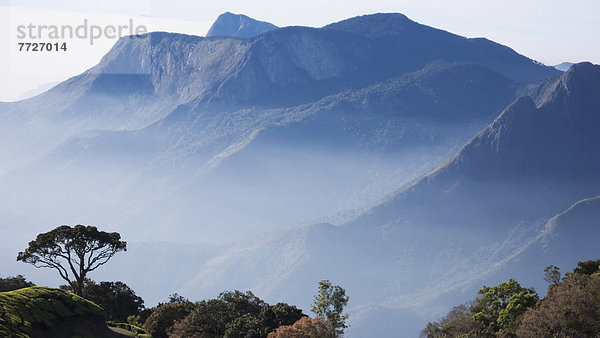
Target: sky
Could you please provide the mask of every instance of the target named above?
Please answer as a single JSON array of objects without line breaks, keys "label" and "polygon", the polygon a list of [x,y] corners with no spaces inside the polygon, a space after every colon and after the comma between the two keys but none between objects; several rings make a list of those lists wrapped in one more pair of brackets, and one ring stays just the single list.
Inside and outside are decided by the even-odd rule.
[{"label": "sky", "polygon": [[[72,0],[0,0],[0,63],[0,101],[14,101],[80,73],[95,65],[116,41],[116,37],[101,37],[90,41],[89,35],[85,38],[49,38],[47,28],[42,38],[19,37],[19,26],[34,25],[34,31],[41,26],[71,27],[75,29],[87,22],[87,27],[94,25],[102,29],[132,23],[135,28],[142,26],[149,31],[166,31],[204,36],[219,14],[227,11],[243,14],[281,26],[296,25],[318,27],[354,16],[382,12],[399,12],[418,22],[468,37],[484,37],[508,46],[520,53],[548,65],[553,65],[566,61],[574,62],[589,61],[600,64],[600,19],[600,1],[594,0],[518,0],[486,0],[425,0],[421,1],[407,0],[298,0],[294,1],[276,0],[210,0],[136,0],[130,1],[116,0],[94,1]],[[58,42],[66,42],[67,50],[37,51],[19,51],[21,42]]]}]

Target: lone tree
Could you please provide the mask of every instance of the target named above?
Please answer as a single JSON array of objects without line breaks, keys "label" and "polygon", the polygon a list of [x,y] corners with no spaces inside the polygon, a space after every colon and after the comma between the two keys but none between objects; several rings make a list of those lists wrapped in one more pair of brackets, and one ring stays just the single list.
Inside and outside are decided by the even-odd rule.
[{"label": "lone tree", "polygon": [[314,302],[311,309],[317,316],[327,320],[335,330],[337,334],[344,334],[344,329],[348,327],[345,322],[348,318],[348,314],[343,314],[343,308],[347,305],[349,298],[346,294],[344,289],[337,285],[333,285],[329,280],[323,280],[319,282],[318,294],[314,296]]},{"label": "lone tree", "polygon": [[46,233],[39,234],[35,240],[30,242],[26,251],[18,253],[17,260],[32,264],[38,268],[55,268],[62,278],[67,281],[77,295],[82,295],[85,281],[87,274],[108,262],[118,251],[126,251],[126,242],[120,240],[120,234],[115,232],[111,233],[100,231],[94,226],[77,225],[73,227],[62,225],[51,231]]},{"label": "lone tree", "polygon": [[545,275],[544,280],[550,284],[551,285],[557,285],[560,283],[561,275],[559,268],[553,265],[548,265],[544,270]]}]

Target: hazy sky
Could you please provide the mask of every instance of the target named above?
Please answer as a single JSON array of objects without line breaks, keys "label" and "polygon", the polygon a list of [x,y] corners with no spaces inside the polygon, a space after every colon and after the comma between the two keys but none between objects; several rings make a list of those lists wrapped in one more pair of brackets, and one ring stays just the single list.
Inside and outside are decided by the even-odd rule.
[{"label": "hazy sky", "polygon": [[399,12],[418,22],[469,37],[485,37],[508,46],[527,56],[549,65],[567,61],[590,61],[600,64],[600,19],[600,0],[545,0],[502,0],[452,0],[409,1],[405,0],[299,0],[295,1],[273,0],[222,0],[218,1],[188,0],[151,1],[147,0],[122,1],[42,0],[0,0],[0,43],[5,47],[0,49],[0,101],[16,100],[29,90],[51,82],[60,81],[78,74],[97,63],[117,40],[105,38],[96,40],[92,46],[86,39],[40,40],[35,42],[67,41],[67,51],[51,52],[20,52],[18,43],[28,40],[17,39],[18,25],[69,25],[76,27],[87,19],[89,25],[105,26],[127,24],[131,19],[137,26],[142,25],[151,31],[157,30],[204,35],[216,17],[226,11],[243,14],[281,26],[298,25],[318,27],[353,16],[379,12]]}]

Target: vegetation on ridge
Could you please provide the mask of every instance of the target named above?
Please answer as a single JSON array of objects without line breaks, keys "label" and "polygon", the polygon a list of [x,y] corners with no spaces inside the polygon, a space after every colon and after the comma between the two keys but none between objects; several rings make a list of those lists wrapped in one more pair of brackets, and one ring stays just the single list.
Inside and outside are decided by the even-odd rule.
[{"label": "vegetation on ridge", "polygon": [[547,296],[540,301],[534,289],[521,287],[517,281],[511,280],[493,287],[484,287],[478,291],[479,296],[473,302],[455,307],[439,321],[429,323],[421,333],[421,337],[435,338],[444,337],[598,337],[600,333],[600,260],[592,260],[578,263],[573,272],[568,272],[561,281],[559,269],[551,264],[544,271],[546,280],[549,284]]},{"label": "vegetation on ridge", "polygon": [[0,293],[0,336],[9,337],[28,337],[31,330],[47,330],[57,325],[57,323],[85,318],[103,322],[102,309],[97,305],[79,296],[61,290],[43,287],[30,287],[22,289]]}]

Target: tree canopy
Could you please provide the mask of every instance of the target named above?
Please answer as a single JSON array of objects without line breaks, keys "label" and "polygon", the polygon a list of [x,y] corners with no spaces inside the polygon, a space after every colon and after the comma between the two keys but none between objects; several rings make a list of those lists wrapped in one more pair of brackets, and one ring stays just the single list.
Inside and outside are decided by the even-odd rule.
[{"label": "tree canopy", "polygon": [[556,285],[560,283],[561,275],[559,268],[553,265],[550,265],[544,269],[544,273],[545,275],[544,280],[550,284],[551,285]]},{"label": "tree canopy", "polygon": [[293,306],[283,303],[279,303],[275,305],[269,305],[249,291],[245,292],[236,291],[222,292],[216,299],[204,300],[193,305],[193,310],[183,319],[174,324],[168,333],[173,337],[265,337],[280,326],[291,325],[304,316],[301,310]]},{"label": "tree canopy", "polygon": [[508,281],[492,287],[485,286],[477,292],[482,295],[476,299],[471,309],[474,319],[482,323],[489,334],[493,334],[513,332],[519,324],[518,320],[527,309],[535,306],[539,298],[536,292],[531,288],[524,288],[516,281],[511,279]]},{"label": "tree canopy", "polygon": [[62,225],[48,232],[39,234],[35,240],[30,242],[26,250],[17,255],[17,260],[32,264],[38,268],[51,268],[57,270],[60,276],[69,283],[77,295],[82,295],[85,279],[88,273],[107,263],[118,251],[126,251],[126,242],[122,241],[119,233],[99,231],[96,227],[92,226],[77,225],[73,227]]},{"label": "tree canopy", "polygon": [[343,314],[343,308],[347,305],[349,298],[346,294],[344,289],[337,285],[333,285],[329,280],[323,280],[319,282],[318,293],[314,297],[314,302],[311,309],[317,316],[327,319],[338,334],[344,334],[344,329],[347,328],[346,321],[348,318],[348,314]]},{"label": "tree canopy", "polygon": [[469,305],[457,306],[439,321],[429,323],[421,333],[421,337],[536,337],[596,337],[600,331],[600,259],[579,262],[573,271],[566,274],[562,279],[558,267],[551,265],[544,269],[544,279],[550,283],[546,297],[540,301],[532,288],[523,288],[513,279],[493,287],[484,287],[478,291],[479,296]]},{"label": "tree canopy", "polygon": [[600,260],[589,260],[587,261],[582,261],[578,262],[577,266],[573,271],[573,273],[576,273],[588,275],[597,274],[600,270]]},{"label": "tree canopy", "polygon": [[[123,322],[127,322],[129,316],[139,316],[144,309],[144,302],[142,298],[136,295],[134,291],[126,284],[120,281],[114,282],[109,282],[105,281],[98,283],[86,278],[83,289],[82,296],[103,308],[106,318],[111,321]],[[59,287],[66,291],[73,292],[71,285],[64,285]]]}]

